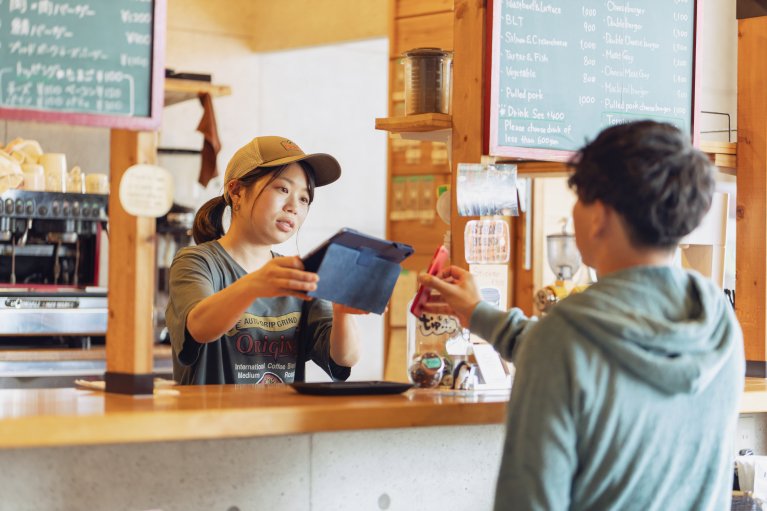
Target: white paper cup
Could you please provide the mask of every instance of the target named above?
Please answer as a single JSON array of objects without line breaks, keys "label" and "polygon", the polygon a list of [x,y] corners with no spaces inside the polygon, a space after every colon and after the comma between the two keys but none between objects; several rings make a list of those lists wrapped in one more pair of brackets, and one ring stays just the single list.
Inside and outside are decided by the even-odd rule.
[{"label": "white paper cup", "polygon": [[45,191],[46,187],[46,180],[43,166],[38,164],[32,164],[28,163],[22,165],[23,179],[22,189],[36,191]]},{"label": "white paper cup", "polygon": [[46,191],[57,192],[62,192],[66,191],[66,180],[67,174],[66,155],[62,153],[45,153],[40,156],[39,162],[43,167],[45,172],[46,186]]},{"label": "white paper cup", "polygon": [[85,175],[85,189],[86,193],[97,194],[109,194],[109,176],[105,174],[93,173]]}]

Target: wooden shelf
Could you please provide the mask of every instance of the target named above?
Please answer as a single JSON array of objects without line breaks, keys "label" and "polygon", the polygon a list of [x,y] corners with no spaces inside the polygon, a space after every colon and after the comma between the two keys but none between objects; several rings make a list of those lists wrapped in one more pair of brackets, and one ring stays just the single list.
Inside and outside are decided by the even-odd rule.
[{"label": "wooden shelf", "polygon": [[392,133],[405,133],[438,131],[443,130],[448,130],[452,128],[452,118],[450,114],[432,113],[427,113],[398,117],[376,118],[375,127],[378,130],[388,131]]},{"label": "wooden shelf", "polygon": [[736,167],[736,162],[737,144],[728,142],[705,141],[701,141],[700,146],[701,151],[709,155],[709,157],[714,164],[716,166],[722,169],[734,171]]},{"label": "wooden shelf", "polygon": [[182,102],[191,99],[196,99],[202,93],[208,93],[215,97],[219,97],[226,96],[231,94],[231,87],[224,85],[217,85],[201,81],[166,78],[164,86],[165,95],[164,96],[164,105],[167,106]]}]

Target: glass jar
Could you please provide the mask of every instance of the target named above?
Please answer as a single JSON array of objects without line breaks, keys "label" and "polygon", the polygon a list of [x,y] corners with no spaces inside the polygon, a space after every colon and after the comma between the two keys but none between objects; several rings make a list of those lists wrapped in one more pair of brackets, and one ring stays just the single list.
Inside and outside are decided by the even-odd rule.
[{"label": "glass jar", "polygon": [[452,84],[452,52],[446,51],[436,48],[417,48],[403,53],[405,70],[405,108],[407,116],[422,113],[450,113],[450,103]]},{"label": "glass jar", "polygon": [[[443,314],[422,313],[418,318],[408,312],[407,316],[407,335],[408,345],[407,354],[409,379],[417,388],[434,388],[440,386],[452,387],[454,359],[448,351],[450,340],[462,334],[462,330],[456,318]],[[412,304],[412,300],[408,307],[409,311]]]}]

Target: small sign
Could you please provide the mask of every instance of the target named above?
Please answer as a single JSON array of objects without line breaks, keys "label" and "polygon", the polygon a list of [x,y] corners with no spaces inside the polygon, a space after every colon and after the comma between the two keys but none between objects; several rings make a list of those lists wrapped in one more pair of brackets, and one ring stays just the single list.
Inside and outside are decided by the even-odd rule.
[{"label": "small sign", "polygon": [[129,167],[122,177],[119,187],[119,200],[125,211],[134,216],[151,217],[160,217],[164,215],[171,209],[173,201],[173,179],[171,174],[163,168],[156,165],[140,164]]}]

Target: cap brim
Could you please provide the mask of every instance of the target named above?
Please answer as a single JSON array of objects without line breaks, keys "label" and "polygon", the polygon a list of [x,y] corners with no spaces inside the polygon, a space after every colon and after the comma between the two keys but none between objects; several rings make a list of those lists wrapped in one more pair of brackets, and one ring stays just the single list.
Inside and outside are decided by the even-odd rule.
[{"label": "cap brim", "polygon": [[337,180],[341,174],[341,168],[339,163],[333,156],[323,153],[313,153],[315,154],[298,155],[274,160],[260,166],[261,167],[273,167],[280,166],[300,161],[304,161],[311,167],[315,182],[316,187],[327,185]]}]

